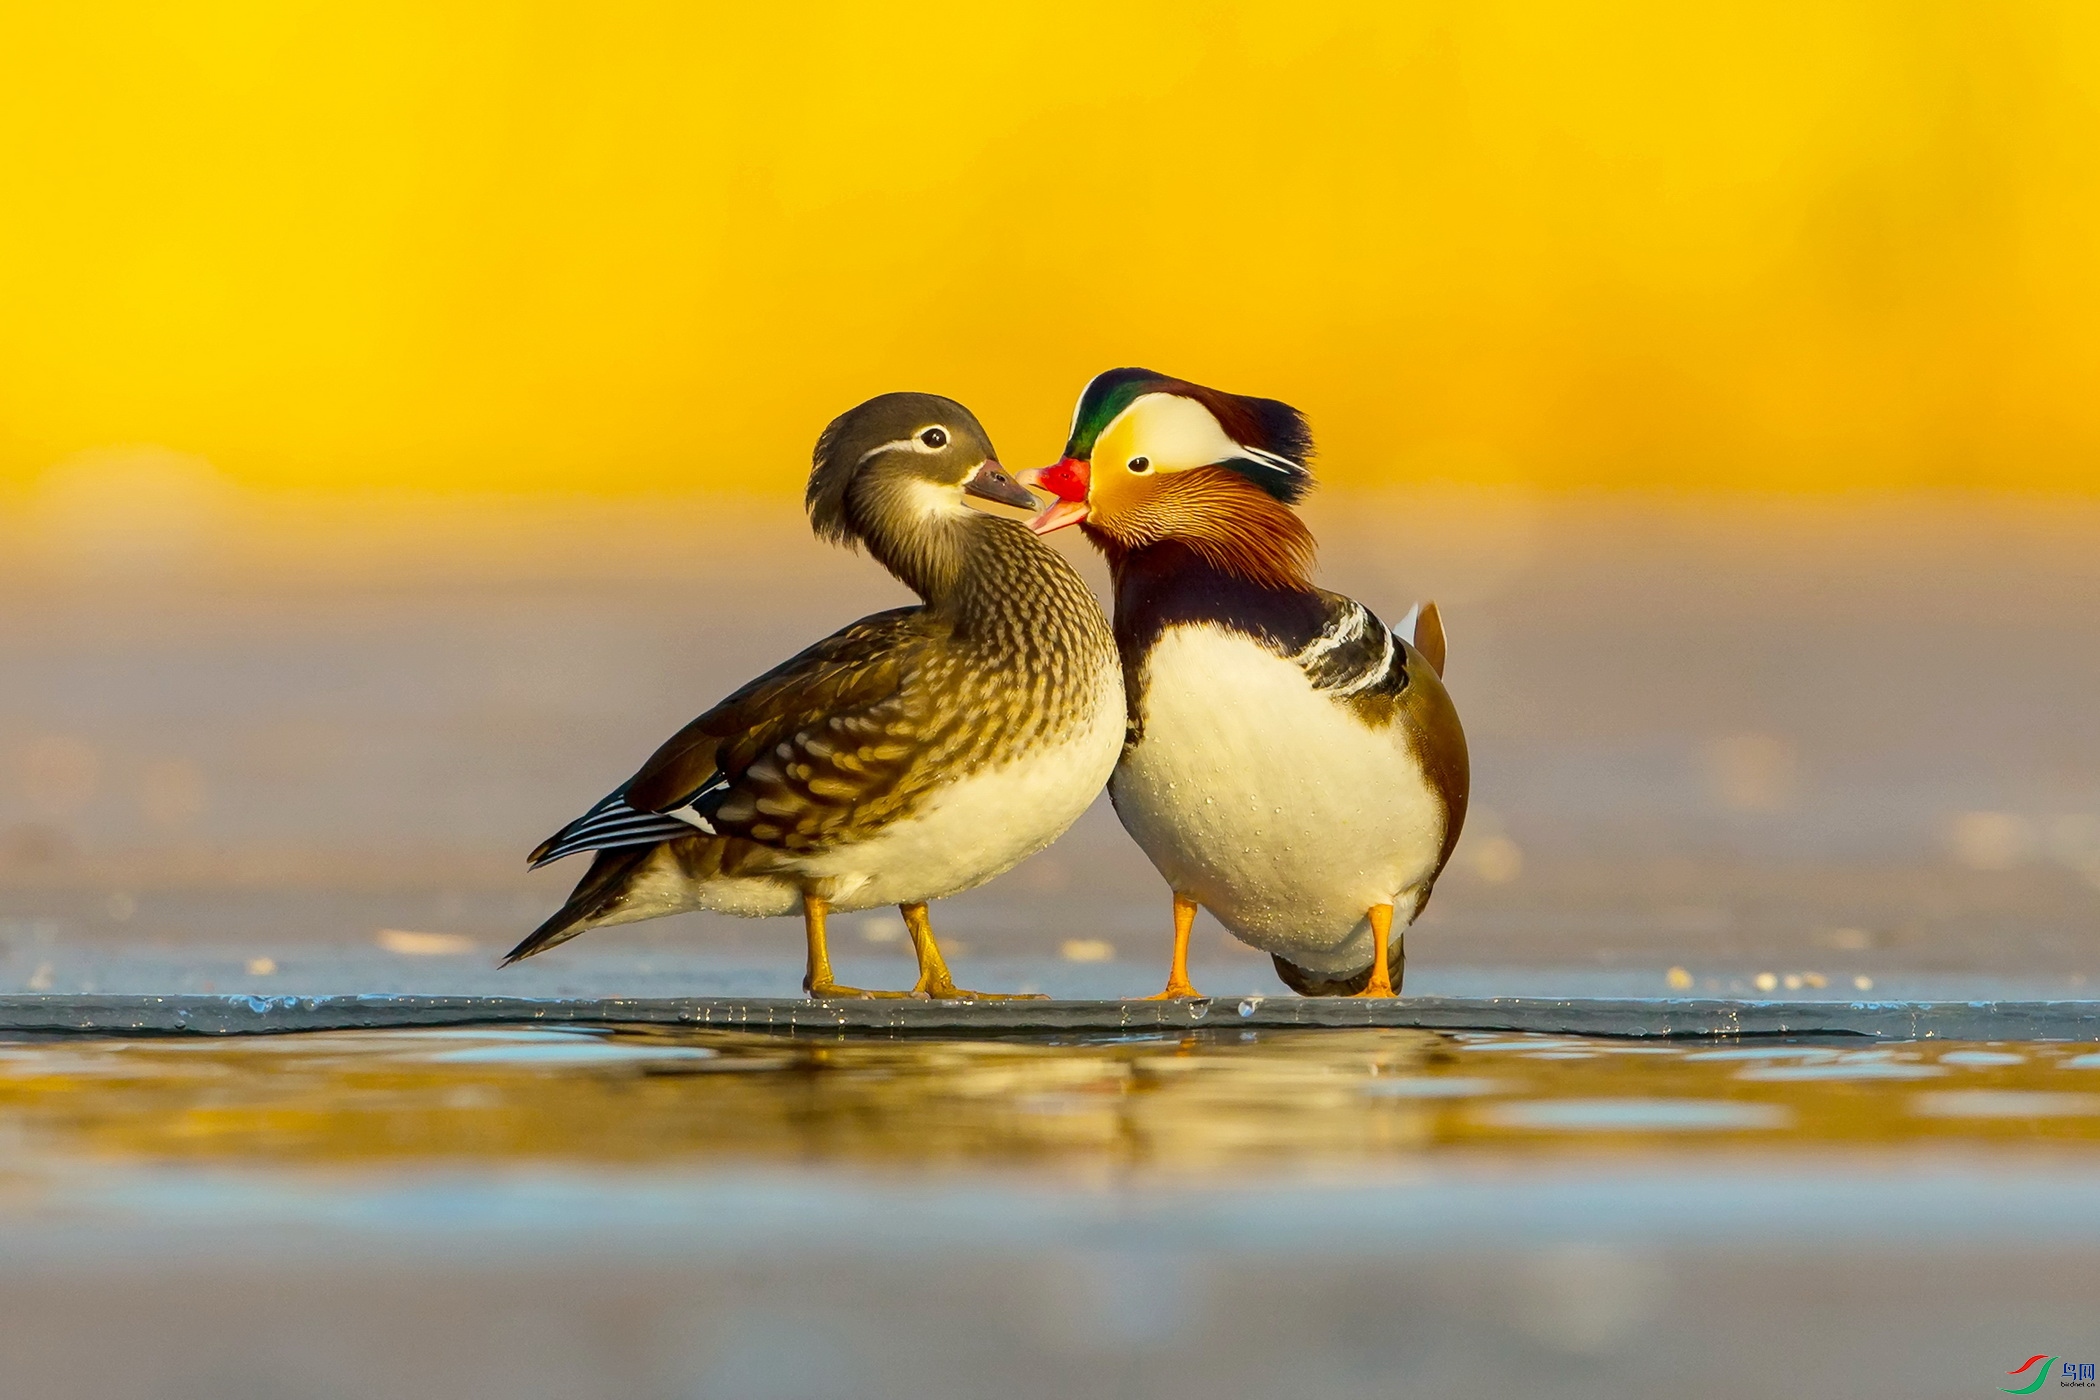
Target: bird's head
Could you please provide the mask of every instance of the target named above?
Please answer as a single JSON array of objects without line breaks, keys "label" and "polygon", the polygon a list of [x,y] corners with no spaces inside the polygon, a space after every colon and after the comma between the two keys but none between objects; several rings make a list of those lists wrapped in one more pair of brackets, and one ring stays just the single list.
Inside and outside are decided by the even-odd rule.
[{"label": "bird's head", "polygon": [[875,542],[877,537],[898,535],[928,521],[965,512],[965,495],[1032,510],[1038,502],[1000,466],[985,429],[962,404],[938,395],[898,392],[872,398],[830,422],[817,443],[805,501],[813,528],[821,537],[846,542]]},{"label": "bird's head", "polygon": [[1108,370],[1091,381],[1081,395],[1063,457],[1054,465],[1024,475],[1059,499],[1031,524],[1040,535],[1080,522],[1113,558],[1170,540],[1179,542],[1215,566],[1278,587],[1304,587],[1312,551],[1311,537],[1290,507],[1310,489],[1311,436],[1301,413],[1280,401],[1230,394],[1140,368]]}]

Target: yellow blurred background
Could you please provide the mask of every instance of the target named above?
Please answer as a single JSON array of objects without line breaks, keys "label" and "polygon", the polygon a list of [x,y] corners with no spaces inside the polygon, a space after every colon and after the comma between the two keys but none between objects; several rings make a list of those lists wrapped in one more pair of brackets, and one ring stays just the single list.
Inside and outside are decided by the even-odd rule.
[{"label": "yellow blurred background", "polygon": [[73,0],[0,9],[0,480],[19,490],[81,455],[150,443],[257,488],[626,493],[799,487],[816,429],[854,400],[892,387],[942,390],[978,408],[1010,463],[1046,460],[1089,373],[1128,362],[1295,401],[1314,415],[1331,482],[1791,488],[1926,486],[2100,489],[2100,9],[2088,4],[1839,0],[1115,3],[717,4]]}]

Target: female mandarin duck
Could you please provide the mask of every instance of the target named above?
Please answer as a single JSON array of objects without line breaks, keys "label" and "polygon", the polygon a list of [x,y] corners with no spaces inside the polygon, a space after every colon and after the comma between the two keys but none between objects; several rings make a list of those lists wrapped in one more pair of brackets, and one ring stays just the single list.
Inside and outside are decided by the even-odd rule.
[{"label": "female mandarin duck", "polygon": [[1079,522],[1108,558],[1114,584],[1114,628],[1124,667],[1130,729],[1109,789],[1120,819],[1173,888],[1176,947],[1164,998],[1198,995],[1187,979],[1187,942],[1197,907],[1207,907],[1241,940],[1270,953],[1285,984],[1306,995],[1394,996],[1404,958],[1400,936],[1424,906],[1461,830],[1469,786],[1468,753],[1457,715],[1441,681],[1444,638],[1433,604],[1413,611],[1397,635],[1360,603],[1310,584],[1313,538],[1291,507],[1309,487],[1310,436],[1301,414],[1277,401],[1231,395],[1141,369],[1114,369],[1095,378],[1082,394],[1063,460],[1033,475],[1060,500],[1032,524],[1040,534]]},{"label": "female mandarin duck", "polygon": [[1001,468],[977,418],[954,400],[901,392],[876,398],[833,421],[817,443],[806,506],[818,536],[865,547],[924,602],[866,617],[757,678],[670,738],[635,776],[532,853],[535,866],[587,849],[597,856],[564,907],[508,955],[509,963],[593,929],[696,909],[755,916],[803,912],[809,951],[804,988],[815,996],[904,995],[863,992],[834,982],[826,944],[826,913],[899,904],[920,963],[916,995],[978,996],[955,987],[930,930],[926,902],[981,885],[1056,839],[1092,801],[1115,764],[1125,724],[1121,671],[1105,616],[1073,568],[1019,522],[968,508],[966,494],[1033,509],[1038,503]]}]

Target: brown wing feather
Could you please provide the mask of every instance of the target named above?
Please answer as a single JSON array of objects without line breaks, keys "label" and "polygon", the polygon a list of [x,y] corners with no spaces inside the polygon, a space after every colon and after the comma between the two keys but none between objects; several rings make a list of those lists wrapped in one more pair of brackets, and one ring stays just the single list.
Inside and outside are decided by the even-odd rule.
[{"label": "brown wing feather", "polygon": [[641,768],[627,789],[627,802],[639,810],[664,811],[682,804],[719,773],[729,785],[706,813],[719,832],[776,847],[807,850],[861,820],[881,820],[885,801],[909,766],[931,717],[920,712],[929,694],[924,686],[906,686],[907,678],[921,673],[946,631],[919,607],[872,615],[815,645],[744,687],[677,733]]}]

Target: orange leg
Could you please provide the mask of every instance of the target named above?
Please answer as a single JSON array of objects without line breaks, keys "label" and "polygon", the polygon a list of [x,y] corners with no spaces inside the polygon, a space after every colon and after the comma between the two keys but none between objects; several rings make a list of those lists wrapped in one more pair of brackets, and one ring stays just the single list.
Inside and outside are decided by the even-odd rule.
[{"label": "orange leg", "polygon": [[970,991],[956,986],[935,941],[926,903],[899,905],[921,967],[917,983],[909,994],[914,997],[937,999],[1041,999],[1041,994],[998,994]]},{"label": "orange leg", "polygon": [[1375,945],[1374,961],[1370,981],[1362,991],[1353,995],[1363,998],[1391,998],[1397,995],[1389,963],[1389,940],[1394,908],[1390,903],[1372,906],[1368,912]]},{"label": "orange leg", "polygon": [[829,959],[826,923],[829,910],[828,901],[806,892],[803,898],[808,955],[807,968],[802,986],[810,996],[820,998],[848,998],[901,997],[903,992],[872,992],[835,983]]},{"label": "orange leg", "polygon": [[1162,1000],[1201,997],[1201,993],[1193,987],[1188,976],[1187,957],[1192,928],[1199,906],[1197,901],[1176,891],[1173,897],[1173,909],[1175,929],[1173,956],[1167,985],[1163,991],[1144,1000]]}]

